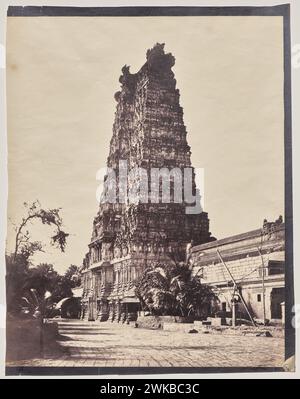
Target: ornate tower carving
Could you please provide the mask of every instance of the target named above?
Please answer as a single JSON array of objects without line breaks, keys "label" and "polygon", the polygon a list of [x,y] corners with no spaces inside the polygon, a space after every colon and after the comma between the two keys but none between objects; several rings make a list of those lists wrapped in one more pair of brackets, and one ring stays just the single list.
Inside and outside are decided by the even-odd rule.
[{"label": "ornate tower carving", "polygon": [[[117,103],[109,154],[106,165],[120,174],[120,162],[127,161],[128,170],[139,167],[147,174],[149,194],[148,202],[140,201],[131,204],[127,197],[123,202],[119,200],[124,193],[117,183],[117,203],[101,203],[93,224],[92,240],[89,245],[89,252],[85,260],[85,279],[84,300],[89,311],[89,318],[105,320],[108,316],[115,320],[132,319],[137,308],[137,301],[134,296],[134,281],[146,266],[160,262],[170,262],[174,259],[184,259],[187,245],[192,241],[196,244],[204,243],[210,240],[208,213],[186,214],[186,201],[176,202],[174,198],[174,177],[170,176],[171,202],[163,202],[161,182],[156,187],[151,180],[151,171],[155,168],[171,170],[177,168],[184,180],[184,169],[190,168],[191,172],[192,193],[196,194],[194,170],[191,166],[191,151],[186,139],[187,133],[183,120],[183,110],[179,103],[180,94],[171,68],[175,62],[173,55],[164,51],[164,44],[157,44],[147,52],[147,61],[136,74],[131,74],[128,66],[124,66],[120,77],[121,89],[114,95]],[[157,189],[159,201],[155,203],[151,201],[154,190]],[[127,180],[129,188],[133,180]],[[89,308],[86,301],[90,302]]]}]

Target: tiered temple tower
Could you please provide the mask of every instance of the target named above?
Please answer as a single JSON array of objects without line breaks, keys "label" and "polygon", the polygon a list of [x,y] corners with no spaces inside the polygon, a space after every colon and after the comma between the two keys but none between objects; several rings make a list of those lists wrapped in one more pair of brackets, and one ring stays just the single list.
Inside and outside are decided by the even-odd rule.
[{"label": "tiered temple tower", "polygon": [[[119,321],[132,320],[136,317],[139,303],[134,293],[134,282],[147,266],[155,265],[162,262],[170,262],[185,259],[187,245],[192,242],[196,245],[210,241],[208,213],[186,214],[187,202],[162,202],[161,182],[158,184],[159,202],[154,204],[149,194],[148,203],[140,201],[131,204],[127,199],[113,203],[101,203],[93,224],[93,231],[88,253],[84,260],[83,268],[84,280],[83,307],[83,317],[93,320],[114,320]],[[109,155],[107,162],[108,167],[119,173],[120,161],[127,161],[128,170],[137,167],[144,168],[149,179],[148,188],[151,193],[150,173],[153,168],[178,168],[183,173],[186,167],[192,170],[192,193],[196,194],[194,170],[191,166],[191,153],[186,137],[187,133],[183,120],[183,110],[179,103],[180,95],[171,69],[175,62],[173,55],[164,53],[164,44],[156,44],[152,49],[147,51],[147,61],[136,74],[130,74],[128,66],[124,66],[120,78],[121,90],[114,95],[117,104]],[[170,177],[171,200],[174,192],[174,178]],[[122,193],[120,188],[117,194],[118,201]]]}]

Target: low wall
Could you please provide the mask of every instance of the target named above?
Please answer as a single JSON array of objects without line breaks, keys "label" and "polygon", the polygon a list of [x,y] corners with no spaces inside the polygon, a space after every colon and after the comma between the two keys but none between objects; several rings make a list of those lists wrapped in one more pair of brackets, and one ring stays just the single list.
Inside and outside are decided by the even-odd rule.
[{"label": "low wall", "polygon": [[146,316],[138,318],[137,322],[131,324],[138,328],[155,329],[162,329],[165,331],[174,332],[189,333],[212,334],[251,336],[256,336],[280,338],[284,338],[284,328],[281,326],[257,326],[257,327],[245,325],[234,327],[228,325],[224,325],[224,319],[220,318],[212,321],[212,319],[202,322],[203,321],[194,321],[187,322],[186,318],[170,316]]},{"label": "low wall", "polygon": [[41,331],[41,324],[39,320],[32,320],[14,319],[12,320],[7,320],[6,329],[6,360],[18,360],[39,357],[41,353],[41,342],[42,338]]},{"label": "low wall", "polygon": [[54,322],[49,322],[42,325],[41,320],[33,319],[21,319],[16,318],[7,320],[6,329],[6,361],[31,359],[37,357],[41,357],[46,349],[56,343],[56,338],[58,338],[58,325]]}]

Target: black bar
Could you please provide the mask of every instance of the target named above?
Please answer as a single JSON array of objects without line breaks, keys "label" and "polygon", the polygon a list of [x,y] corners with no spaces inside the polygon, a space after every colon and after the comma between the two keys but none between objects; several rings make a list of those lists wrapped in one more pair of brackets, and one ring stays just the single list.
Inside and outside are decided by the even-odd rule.
[{"label": "black bar", "polygon": [[295,329],[292,324],[294,300],[294,288],[293,265],[293,198],[292,175],[292,121],[291,88],[291,46],[290,23],[290,9],[288,8],[284,16],[284,150],[285,172],[285,358],[288,359],[295,354]]},{"label": "black bar", "polygon": [[47,376],[51,375],[55,376],[60,375],[68,376],[73,375],[96,375],[100,376],[107,375],[130,375],[153,374],[168,374],[185,373],[189,374],[194,373],[200,374],[207,373],[246,373],[253,372],[257,373],[268,372],[283,372],[284,370],[279,367],[118,367],[58,367],[38,367],[20,366],[18,367],[6,367],[6,376],[15,376],[19,375],[26,376]]},{"label": "black bar", "polygon": [[286,14],[289,4],[283,4],[283,5],[264,7],[245,7],[241,6],[223,7],[187,7],[183,6],[165,7],[62,7],[40,6],[9,6],[8,9],[7,16],[37,16],[122,16],[204,16],[241,16],[239,15],[248,16],[262,15],[269,16],[281,16]]}]

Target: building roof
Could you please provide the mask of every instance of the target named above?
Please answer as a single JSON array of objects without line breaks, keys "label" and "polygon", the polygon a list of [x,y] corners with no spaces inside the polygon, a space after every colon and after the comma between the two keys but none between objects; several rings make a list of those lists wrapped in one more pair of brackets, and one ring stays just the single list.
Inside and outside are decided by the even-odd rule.
[{"label": "building roof", "polygon": [[229,244],[232,244],[237,243],[241,241],[245,241],[249,239],[259,238],[264,236],[265,234],[269,234],[278,232],[286,230],[285,229],[285,225],[286,224],[282,223],[281,224],[276,226],[273,230],[266,233],[262,228],[231,236],[221,239],[213,241],[193,247],[191,250],[193,252],[197,252]]}]

